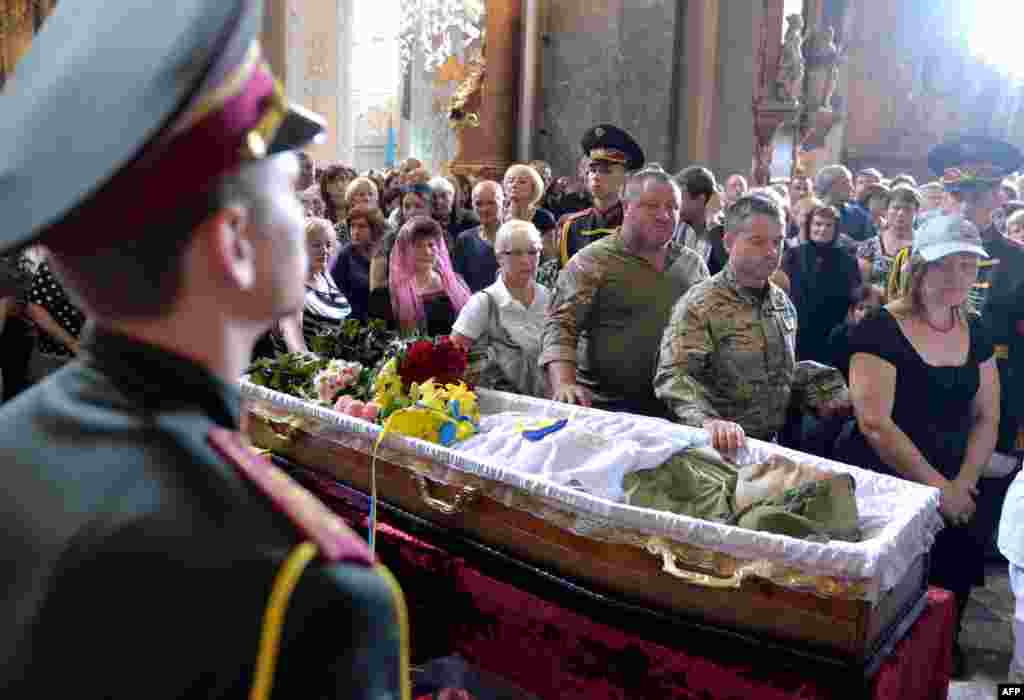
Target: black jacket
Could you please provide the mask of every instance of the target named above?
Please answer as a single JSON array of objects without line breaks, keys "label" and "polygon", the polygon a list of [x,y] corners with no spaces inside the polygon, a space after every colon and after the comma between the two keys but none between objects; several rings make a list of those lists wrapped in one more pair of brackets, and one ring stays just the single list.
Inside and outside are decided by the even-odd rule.
[{"label": "black jacket", "polygon": [[[100,332],[87,342],[85,355],[0,410],[0,459],[4,465],[0,505],[0,587],[5,592],[0,607],[0,689],[4,698],[64,697],[69,686],[76,698],[245,698],[249,690],[268,593],[284,558],[303,537],[258,488],[212,446],[211,435],[239,428],[239,393],[187,359],[112,333]],[[402,672],[396,601],[389,585],[372,566],[315,561],[304,571],[287,608],[273,697],[399,698]]]}]

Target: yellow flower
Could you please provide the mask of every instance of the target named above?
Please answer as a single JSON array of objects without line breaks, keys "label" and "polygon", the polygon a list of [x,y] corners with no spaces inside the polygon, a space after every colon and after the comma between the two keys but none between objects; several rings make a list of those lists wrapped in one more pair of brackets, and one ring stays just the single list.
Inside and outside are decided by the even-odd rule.
[{"label": "yellow flower", "polygon": [[384,366],[377,375],[374,382],[374,401],[380,406],[382,411],[386,411],[392,408],[403,396],[401,379],[397,372],[397,360],[392,357]]},{"label": "yellow flower", "polygon": [[480,419],[479,407],[476,396],[462,381],[457,384],[448,384],[446,388],[449,406],[452,406],[454,402],[457,402],[458,407],[457,411],[458,415],[467,417],[475,423],[478,423]]},{"label": "yellow flower", "polygon": [[384,424],[384,433],[392,432],[436,443],[438,442],[438,433],[441,427],[446,421],[445,417],[427,409],[412,407],[398,410],[390,416]]}]

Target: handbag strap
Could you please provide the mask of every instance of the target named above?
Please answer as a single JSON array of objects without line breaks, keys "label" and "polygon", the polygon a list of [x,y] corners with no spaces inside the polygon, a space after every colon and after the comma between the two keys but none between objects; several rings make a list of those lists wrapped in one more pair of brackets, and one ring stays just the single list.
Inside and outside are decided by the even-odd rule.
[{"label": "handbag strap", "polygon": [[496,326],[499,330],[501,337],[495,338],[489,340],[496,340],[501,344],[514,349],[521,349],[521,346],[512,339],[507,330],[501,323],[497,302],[486,289],[481,291],[488,298],[488,325],[489,329]]}]

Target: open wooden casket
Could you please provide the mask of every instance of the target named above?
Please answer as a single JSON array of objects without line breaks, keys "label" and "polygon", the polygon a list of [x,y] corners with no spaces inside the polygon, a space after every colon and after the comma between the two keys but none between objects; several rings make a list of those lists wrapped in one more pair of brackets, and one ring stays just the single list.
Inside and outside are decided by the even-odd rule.
[{"label": "open wooden casket", "polygon": [[[379,446],[375,465],[377,493],[383,501],[575,581],[624,596],[639,605],[700,618],[714,626],[815,648],[848,660],[870,673],[923,609],[928,571],[927,553],[941,524],[935,489],[754,441],[743,461],[760,461],[773,451],[828,471],[850,473],[854,478],[863,541],[821,543],[739,528],[637,507],[579,489],[579,480],[563,478],[557,463],[543,475],[520,470],[493,452],[452,449],[390,433]],[[244,426],[254,444],[367,493],[371,492],[371,460],[381,427],[242,381]],[[484,432],[489,416],[551,417],[602,422],[626,421],[619,444],[627,441],[632,424],[686,446],[706,443],[705,432],[655,419],[580,408],[507,393],[479,390]]]}]

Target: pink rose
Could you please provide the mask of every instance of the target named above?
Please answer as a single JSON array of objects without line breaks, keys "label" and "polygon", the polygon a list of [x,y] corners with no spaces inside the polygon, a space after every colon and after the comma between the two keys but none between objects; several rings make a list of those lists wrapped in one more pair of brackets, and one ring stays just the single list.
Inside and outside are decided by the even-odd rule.
[{"label": "pink rose", "polygon": [[339,397],[334,406],[334,410],[344,414],[348,414],[354,401],[352,397],[344,395]]},{"label": "pink rose", "polygon": [[366,420],[372,422],[376,421],[380,410],[380,406],[374,402],[367,402],[363,408],[362,417]]}]

